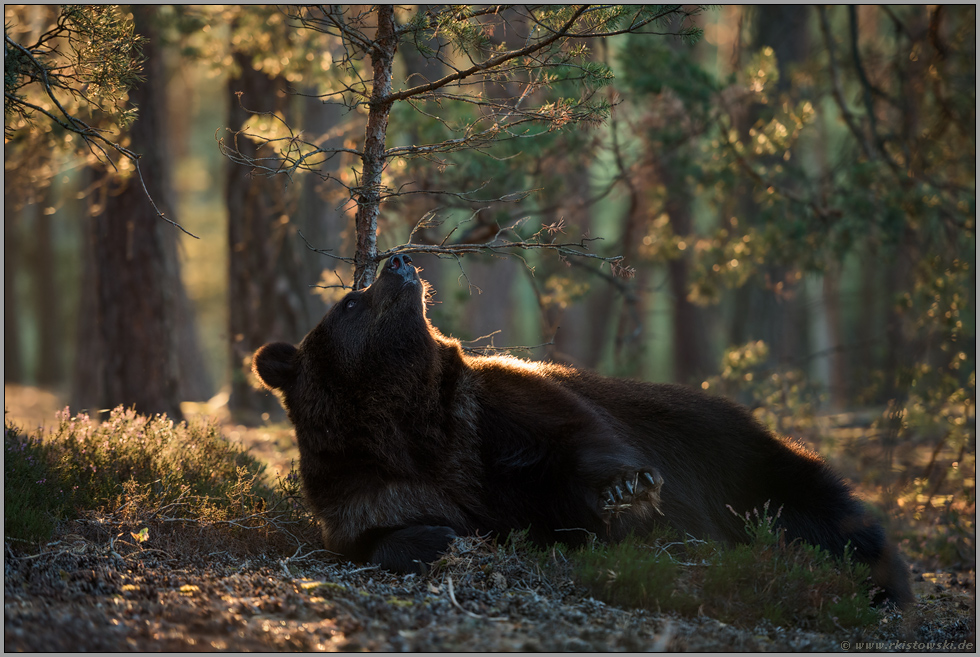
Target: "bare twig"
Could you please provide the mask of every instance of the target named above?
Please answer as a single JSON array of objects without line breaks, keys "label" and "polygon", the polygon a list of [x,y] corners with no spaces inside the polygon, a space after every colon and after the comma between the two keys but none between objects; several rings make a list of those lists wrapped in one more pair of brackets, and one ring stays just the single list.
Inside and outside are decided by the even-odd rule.
[{"label": "bare twig", "polygon": [[456,599],[454,589],[453,581],[451,575],[447,575],[446,584],[447,582],[447,590],[450,600],[455,607],[467,615],[473,618],[495,622],[507,621],[508,617],[488,617],[477,614],[462,607]]}]

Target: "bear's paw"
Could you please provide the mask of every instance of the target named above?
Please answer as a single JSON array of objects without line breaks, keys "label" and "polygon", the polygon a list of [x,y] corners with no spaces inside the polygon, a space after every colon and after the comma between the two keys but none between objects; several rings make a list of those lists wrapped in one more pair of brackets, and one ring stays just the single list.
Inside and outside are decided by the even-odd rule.
[{"label": "bear's paw", "polygon": [[629,510],[637,510],[642,507],[651,507],[659,514],[664,515],[660,508],[660,492],[663,485],[663,478],[655,468],[645,468],[637,471],[624,473],[617,477],[605,488],[600,493],[603,516],[607,518],[611,516],[615,517]]}]

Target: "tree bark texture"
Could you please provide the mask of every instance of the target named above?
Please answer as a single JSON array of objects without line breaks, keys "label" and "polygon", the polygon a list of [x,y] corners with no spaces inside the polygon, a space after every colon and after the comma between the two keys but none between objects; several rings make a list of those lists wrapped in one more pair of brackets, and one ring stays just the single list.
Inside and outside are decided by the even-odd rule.
[{"label": "tree bark texture", "polygon": [[396,40],[393,5],[379,5],[377,9],[378,25],[371,57],[373,69],[373,84],[362,159],[360,190],[357,201],[358,206],[355,218],[356,240],[354,288],[359,289],[369,286],[374,280],[377,263],[377,229],[382,189],[382,175],[386,164],[385,155],[386,134],[392,103],[389,97],[392,91],[392,69],[397,46]]},{"label": "tree bark texture", "polygon": [[[97,406],[103,409],[120,405],[131,406],[141,413],[165,413],[176,419],[181,418],[181,361],[201,360],[195,344],[180,339],[179,304],[186,299],[179,274],[175,229],[156,215],[136,175],[127,178],[111,177],[104,203],[92,220],[95,298],[95,308],[82,308],[82,314],[94,312],[96,345],[80,345],[80,350],[94,350],[100,357],[93,359],[80,354],[77,363],[88,370],[76,372],[76,384],[98,390]],[[140,111],[130,130],[133,149],[141,154],[140,164],[147,190],[162,211],[172,217],[166,152],[165,75],[155,17],[156,7],[132,6],[136,31],[146,36],[144,74],[145,80],[130,91],[130,98]]]}]

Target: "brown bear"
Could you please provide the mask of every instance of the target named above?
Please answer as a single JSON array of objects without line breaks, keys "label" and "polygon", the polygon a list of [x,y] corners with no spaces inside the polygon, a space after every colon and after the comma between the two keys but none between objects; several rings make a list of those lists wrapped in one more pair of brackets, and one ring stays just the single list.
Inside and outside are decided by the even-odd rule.
[{"label": "brown bear", "polygon": [[355,561],[375,563],[398,572],[418,572],[445,551],[455,535],[526,530],[537,543],[582,544],[591,534],[610,541],[646,533],[658,523],[666,523],[684,535],[733,543],[747,540],[744,521],[734,513],[781,509],[778,521],[789,539],[801,539],[841,556],[849,542],[859,560],[870,565],[874,582],[901,605],[913,601],[906,567],[876,521],[818,456],[774,436],[739,405],[687,387],[610,378],[562,366],[499,356],[477,357],[464,354],[458,341],[442,335],[426,318],[426,286],[407,255],[391,256],[373,286],[347,294],[298,345],[270,343],[255,353],[253,370],[267,386],[278,391],[297,432],[303,488],[321,523],[326,548]]}]

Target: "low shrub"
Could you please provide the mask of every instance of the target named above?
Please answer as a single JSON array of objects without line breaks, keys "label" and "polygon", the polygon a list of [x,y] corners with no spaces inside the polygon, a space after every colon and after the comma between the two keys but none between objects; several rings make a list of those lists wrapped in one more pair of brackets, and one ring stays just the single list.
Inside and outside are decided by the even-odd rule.
[{"label": "low shrub", "polygon": [[58,522],[86,518],[124,537],[129,532],[139,545],[182,524],[210,531],[219,525],[226,539],[260,537],[264,541],[276,541],[275,533],[286,533],[285,539],[303,542],[294,533],[309,536],[312,522],[298,496],[297,476],[291,472],[271,487],[262,481],[264,466],[247,453],[224,439],[214,422],[175,423],[165,416],[146,417],[120,407],[112,411],[106,422],[96,423],[83,413],[73,417],[66,411],[58,414],[58,426],[49,433],[24,434],[10,424],[5,427],[5,539],[35,544],[49,539]]}]

